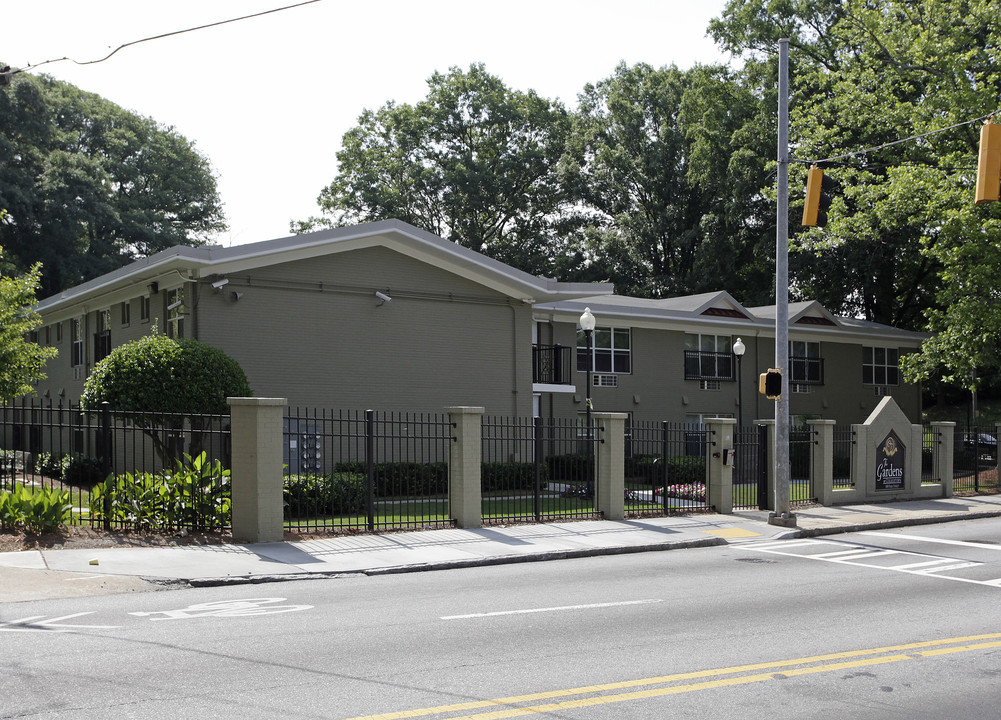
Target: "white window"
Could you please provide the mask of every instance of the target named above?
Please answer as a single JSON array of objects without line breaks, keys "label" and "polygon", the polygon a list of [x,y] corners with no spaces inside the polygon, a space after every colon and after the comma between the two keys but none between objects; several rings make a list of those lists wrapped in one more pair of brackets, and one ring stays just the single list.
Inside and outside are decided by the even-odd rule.
[{"label": "white window", "polygon": [[76,318],[71,321],[71,340],[72,344],[71,353],[71,364],[75,367],[83,365],[84,360],[83,355],[84,334],[82,318]]},{"label": "white window", "polygon": [[823,362],[820,353],[820,342],[792,341],[788,344],[790,349],[789,356],[791,373],[790,382],[794,383],[824,385]]},{"label": "white window", "polygon": [[140,322],[145,323],[150,321],[150,298],[148,295],[140,297]]},{"label": "white window", "polygon": [[167,291],[167,336],[173,338],[180,338],[184,337],[184,316],[185,312],[183,288]]},{"label": "white window", "polygon": [[[601,373],[614,373],[627,374],[631,373],[631,338],[629,328],[596,327],[592,334],[592,353],[590,369],[594,372]],[[577,337],[577,370],[581,372],[588,370],[587,340],[585,334],[582,330],[578,330]]]},{"label": "white window", "polygon": [[863,347],[863,384],[867,385],[894,386],[899,385],[898,349],[883,347]]},{"label": "white window", "polygon": [[131,305],[129,301],[125,301],[121,303],[120,310],[121,324],[124,328],[131,324]]},{"label": "white window", "polygon": [[685,334],[684,364],[686,380],[723,380],[732,381],[736,379],[734,357],[732,350],[732,338],[728,335]]}]

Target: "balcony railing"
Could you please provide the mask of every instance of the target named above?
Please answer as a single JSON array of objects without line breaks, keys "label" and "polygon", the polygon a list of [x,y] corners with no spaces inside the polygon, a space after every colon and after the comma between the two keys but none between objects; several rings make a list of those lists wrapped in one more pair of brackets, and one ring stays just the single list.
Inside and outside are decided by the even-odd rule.
[{"label": "balcony railing", "polygon": [[532,349],[532,361],[533,383],[540,384],[568,385],[572,384],[572,377],[571,362],[574,349],[568,346],[554,345],[541,345],[535,344]]},{"label": "balcony railing", "polygon": [[712,380],[735,381],[735,356],[731,353],[722,353],[686,350],[684,354],[686,380]]}]

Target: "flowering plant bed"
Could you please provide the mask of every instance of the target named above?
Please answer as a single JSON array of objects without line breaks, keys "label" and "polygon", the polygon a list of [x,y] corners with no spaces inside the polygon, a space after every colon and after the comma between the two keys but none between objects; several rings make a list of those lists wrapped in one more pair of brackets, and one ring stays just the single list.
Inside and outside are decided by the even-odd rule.
[{"label": "flowering plant bed", "polygon": [[666,493],[667,497],[686,500],[704,502],[706,497],[705,485],[700,483],[690,483],[692,484],[672,485],[665,487],[659,487],[654,490],[654,497],[662,497]]}]

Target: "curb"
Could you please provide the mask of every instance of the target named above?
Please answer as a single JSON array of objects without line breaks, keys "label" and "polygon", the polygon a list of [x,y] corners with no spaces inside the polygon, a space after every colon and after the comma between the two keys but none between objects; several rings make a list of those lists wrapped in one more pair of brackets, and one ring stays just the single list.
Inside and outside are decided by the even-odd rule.
[{"label": "curb", "polygon": [[930,517],[877,521],[853,525],[847,525],[802,529],[797,530],[786,536],[790,538],[807,538],[828,535],[912,526],[936,524],[967,520],[987,519],[1001,517],[1001,511],[983,511],[952,515],[943,515]]},{"label": "curb", "polygon": [[389,575],[537,562],[604,556],[721,546],[729,544],[725,538],[711,537],[710,538],[632,546],[556,551],[522,555],[512,555],[430,563],[421,563],[353,571],[337,571],[272,575],[236,576],[191,579],[184,581],[191,587],[210,587],[281,582],[344,577],[364,576],[375,577]]}]

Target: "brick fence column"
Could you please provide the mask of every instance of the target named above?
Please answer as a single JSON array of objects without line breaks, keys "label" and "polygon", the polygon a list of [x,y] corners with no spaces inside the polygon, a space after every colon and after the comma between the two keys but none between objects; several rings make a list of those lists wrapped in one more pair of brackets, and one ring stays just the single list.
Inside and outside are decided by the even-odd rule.
[{"label": "brick fence column", "polygon": [[245,398],[232,397],[226,399],[231,408],[232,484],[232,531],[234,539],[246,542],[280,542],[283,538],[283,417],[287,401],[279,398]]},{"label": "brick fence column", "polygon": [[816,495],[817,502],[821,505],[828,506],[833,505],[833,453],[835,420],[816,419],[806,421],[816,435],[816,439],[811,445],[811,478]]},{"label": "brick fence column", "polygon": [[451,514],[459,528],[478,528],[482,526],[482,501],[481,480],[482,458],[482,417],[484,413],[484,407],[469,407],[453,406],[445,408],[450,420],[455,426],[454,432],[455,440],[450,444],[449,463],[449,494]]},{"label": "brick fence column", "polygon": [[624,474],[625,442],[625,423],[628,418],[627,413],[592,412],[592,417],[598,429],[597,439],[595,495],[596,509],[608,520],[620,520],[624,518]]}]

